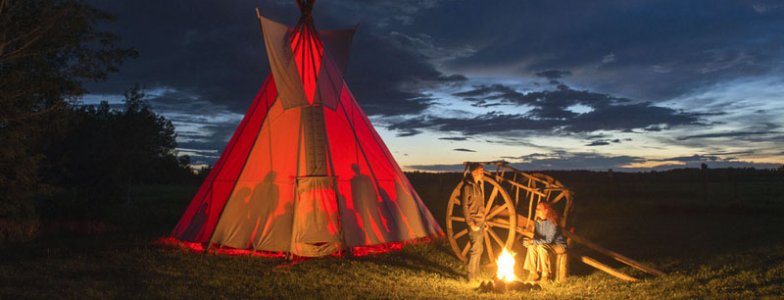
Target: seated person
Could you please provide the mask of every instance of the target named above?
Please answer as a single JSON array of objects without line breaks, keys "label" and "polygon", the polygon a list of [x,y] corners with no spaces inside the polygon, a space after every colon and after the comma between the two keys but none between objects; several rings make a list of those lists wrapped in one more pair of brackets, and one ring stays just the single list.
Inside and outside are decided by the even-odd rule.
[{"label": "seated person", "polygon": [[524,269],[529,271],[528,281],[535,281],[539,280],[546,281],[553,274],[551,266],[551,258],[555,257],[555,253],[563,253],[566,249],[566,243],[558,225],[558,217],[552,207],[544,202],[539,202],[536,208],[533,240],[525,239],[523,243],[527,249],[524,265]]}]

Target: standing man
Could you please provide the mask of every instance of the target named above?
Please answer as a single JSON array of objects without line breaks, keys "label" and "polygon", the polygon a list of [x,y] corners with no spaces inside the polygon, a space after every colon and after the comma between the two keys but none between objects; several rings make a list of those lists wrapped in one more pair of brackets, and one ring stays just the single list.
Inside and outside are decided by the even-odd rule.
[{"label": "standing man", "polygon": [[471,246],[469,253],[469,258],[467,267],[469,280],[474,280],[478,279],[480,268],[480,259],[483,252],[483,230],[485,226],[485,202],[483,188],[482,188],[484,173],[484,169],[482,165],[478,163],[471,163],[468,168],[469,172],[464,179],[464,183],[461,190],[461,201],[466,222],[469,227],[469,234]]}]

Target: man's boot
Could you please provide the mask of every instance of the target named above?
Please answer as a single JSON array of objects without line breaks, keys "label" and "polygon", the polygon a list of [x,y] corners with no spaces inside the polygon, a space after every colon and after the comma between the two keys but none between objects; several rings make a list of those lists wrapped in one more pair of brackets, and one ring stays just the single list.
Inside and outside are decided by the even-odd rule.
[{"label": "man's boot", "polygon": [[539,274],[535,271],[530,271],[526,281],[536,281],[540,279]]}]

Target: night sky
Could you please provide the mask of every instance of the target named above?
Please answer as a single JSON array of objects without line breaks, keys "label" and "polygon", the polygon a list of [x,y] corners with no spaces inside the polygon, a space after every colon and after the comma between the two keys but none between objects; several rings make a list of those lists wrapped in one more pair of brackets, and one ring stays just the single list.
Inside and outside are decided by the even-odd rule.
[{"label": "night sky", "polygon": [[[359,26],[345,79],[402,167],[408,170],[462,170],[462,161],[506,160],[525,170],[560,169],[641,170],[707,166],[774,168],[784,164],[784,1],[628,1],[554,1],[320,0],[313,9],[316,26],[323,30]],[[214,163],[270,71],[254,7],[271,19],[294,26],[299,13],[294,1],[202,0],[198,1],[92,0],[93,5],[118,16],[116,22],[99,25],[122,36],[122,45],[137,48],[141,57],[127,62],[108,81],[89,85],[89,94],[81,100],[88,105],[103,100],[119,105],[123,91],[138,83],[145,88],[153,109],[175,122],[180,153],[191,155],[194,163]]]}]

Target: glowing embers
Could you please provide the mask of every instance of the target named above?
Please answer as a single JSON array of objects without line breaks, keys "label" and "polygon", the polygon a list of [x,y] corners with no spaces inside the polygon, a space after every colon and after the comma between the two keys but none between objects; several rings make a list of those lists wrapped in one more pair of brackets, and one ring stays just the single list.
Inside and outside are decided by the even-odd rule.
[{"label": "glowing embers", "polygon": [[497,278],[504,281],[509,282],[515,281],[517,278],[514,272],[515,261],[514,254],[509,251],[504,247],[496,262],[497,266]]},{"label": "glowing embers", "polygon": [[496,261],[497,269],[497,275],[494,280],[482,281],[477,289],[479,292],[486,293],[504,293],[510,291],[523,291],[540,290],[542,287],[538,284],[534,282],[526,282],[520,281],[514,273],[515,265],[515,253],[510,252],[505,246]]}]

